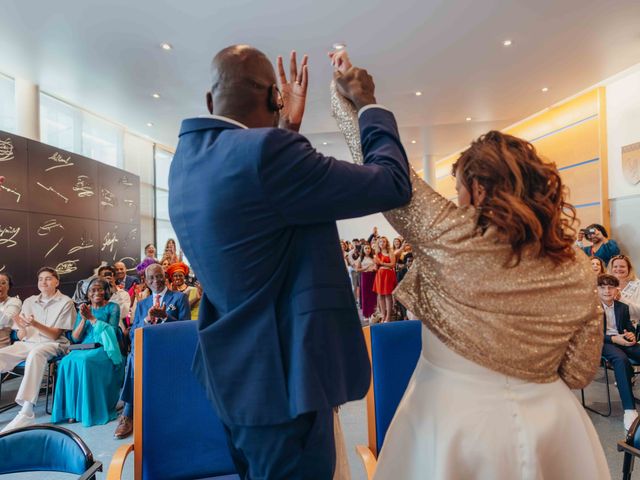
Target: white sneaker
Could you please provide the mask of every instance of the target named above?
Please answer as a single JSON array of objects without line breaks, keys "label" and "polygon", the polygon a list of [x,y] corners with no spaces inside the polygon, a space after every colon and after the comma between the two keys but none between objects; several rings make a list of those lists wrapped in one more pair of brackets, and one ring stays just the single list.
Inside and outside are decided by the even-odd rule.
[{"label": "white sneaker", "polygon": [[32,425],[36,423],[35,419],[35,415],[28,416],[20,412],[19,412],[14,419],[1,430],[0,433],[8,432],[8,431],[28,426]]},{"label": "white sneaker", "polygon": [[624,413],[624,426],[627,431],[631,428],[631,426],[635,419],[639,417],[637,410],[633,409],[629,409],[631,410],[625,410]]}]

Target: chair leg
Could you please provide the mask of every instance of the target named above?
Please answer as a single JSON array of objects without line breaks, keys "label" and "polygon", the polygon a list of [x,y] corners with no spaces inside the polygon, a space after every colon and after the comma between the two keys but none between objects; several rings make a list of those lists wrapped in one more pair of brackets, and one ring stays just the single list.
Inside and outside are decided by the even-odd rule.
[{"label": "chair leg", "polygon": [[50,407],[50,397],[53,402],[53,396],[55,387],[56,373],[56,363],[49,364],[49,369],[46,382],[45,393],[45,412],[50,415],[52,412],[52,407]]},{"label": "chair leg", "polygon": [[597,410],[591,407],[587,406],[585,402],[585,398],[584,389],[581,390],[582,404],[585,409],[599,415],[603,417],[609,417],[612,412],[612,403],[611,398],[609,378],[608,374],[608,370],[605,365],[604,369],[607,397],[607,403],[608,407],[606,413]]},{"label": "chair leg", "polygon": [[634,464],[634,456],[626,451],[624,455],[623,466],[623,475],[622,480],[631,480],[631,475],[633,470]]}]

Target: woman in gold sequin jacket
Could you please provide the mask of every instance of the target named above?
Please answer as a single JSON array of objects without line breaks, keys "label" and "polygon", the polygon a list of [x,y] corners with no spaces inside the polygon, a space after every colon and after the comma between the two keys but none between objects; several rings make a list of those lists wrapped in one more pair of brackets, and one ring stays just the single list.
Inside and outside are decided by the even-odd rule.
[{"label": "woman in gold sequin jacket", "polygon": [[[575,211],[566,201],[566,190],[555,165],[544,162],[529,142],[493,130],[472,143],[453,166],[458,194],[458,205],[441,196],[412,171],[413,195],[410,205],[385,213],[387,220],[414,248],[414,264],[393,294],[422,321],[422,354],[389,429],[378,459],[376,479],[510,479],[567,478],[594,479],[610,478],[607,463],[593,425],[570,390],[589,385],[598,367],[603,338],[602,321],[588,257],[573,246]],[[332,110],[356,161],[362,161],[355,109],[332,87]],[[331,57],[337,76],[352,67],[344,51]]]}]

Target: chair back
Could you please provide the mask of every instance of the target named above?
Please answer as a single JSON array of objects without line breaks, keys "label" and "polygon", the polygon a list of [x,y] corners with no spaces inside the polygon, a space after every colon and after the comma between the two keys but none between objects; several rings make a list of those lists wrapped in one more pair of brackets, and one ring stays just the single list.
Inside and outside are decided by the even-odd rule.
[{"label": "chair back", "polygon": [[46,425],[38,425],[13,430],[0,434],[0,474],[39,471],[55,471],[81,475],[95,463],[91,451],[78,435],[62,427]]},{"label": "chair back", "polygon": [[216,477],[235,473],[222,425],[206,396],[205,391],[192,372],[191,368],[198,339],[197,322],[180,321],[145,327],[138,330],[135,337],[134,442],[134,466],[136,479],[191,479]]},{"label": "chair back", "polygon": [[385,435],[414,370],[422,348],[421,333],[421,322],[417,320],[411,320],[371,325],[365,329],[365,337],[371,358],[372,368],[372,384],[367,396],[368,425],[369,435],[369,448],[377,456],[383,444]]}]

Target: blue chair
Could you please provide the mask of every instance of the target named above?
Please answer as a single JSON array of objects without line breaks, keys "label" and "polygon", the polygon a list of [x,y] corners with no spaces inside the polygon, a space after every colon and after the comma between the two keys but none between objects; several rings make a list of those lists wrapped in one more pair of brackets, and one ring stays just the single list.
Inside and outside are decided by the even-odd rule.
[{"label": "blue chair", "polygon": [[21,428],[0,434],[0,475],[12,473],[37,471],[62,472],[78,475],[80,480],[86,480],[95,479],[96,472],[102,471],[102,463],[94,460],[92,452],[79,436],[68,430],[60,427],[47,425],[39,425]]},{"label": "blue chair", "polygon": [[625,440],[617,442],[617,450],[620,452],[624,452],[623,469],[623,480],[631,480],[631,475],[633,470],[635,458],[640,456],[640,418],[637,418],[631,426]]},{"label": "blue chair", "polygon": [[389,426],[414,370],[422,348],[421,333],[421,321],[411,320],[372,325],[363,329],[372,367],[372,383],[366,397],[368,428],[368,445],[357,445],[356,450],[364,464],[368,479],[372,480],[377,464],[377,457],[382,447],[387,430]]},{"label": "blue chair", "polygon": [[136,331],[135,341],[134,418],[134,440],[132,444],[124,445],[116,451],[109,468],[107,480],[120,479],[125,461],[130,452],[134,452],[134,480],[211,479],[227,480],[238,479],[229,451],[223,427],[207,398],[204,390],[191,371],[191,367],[197,342],[197,322],[183,321],[145,327]]}]

